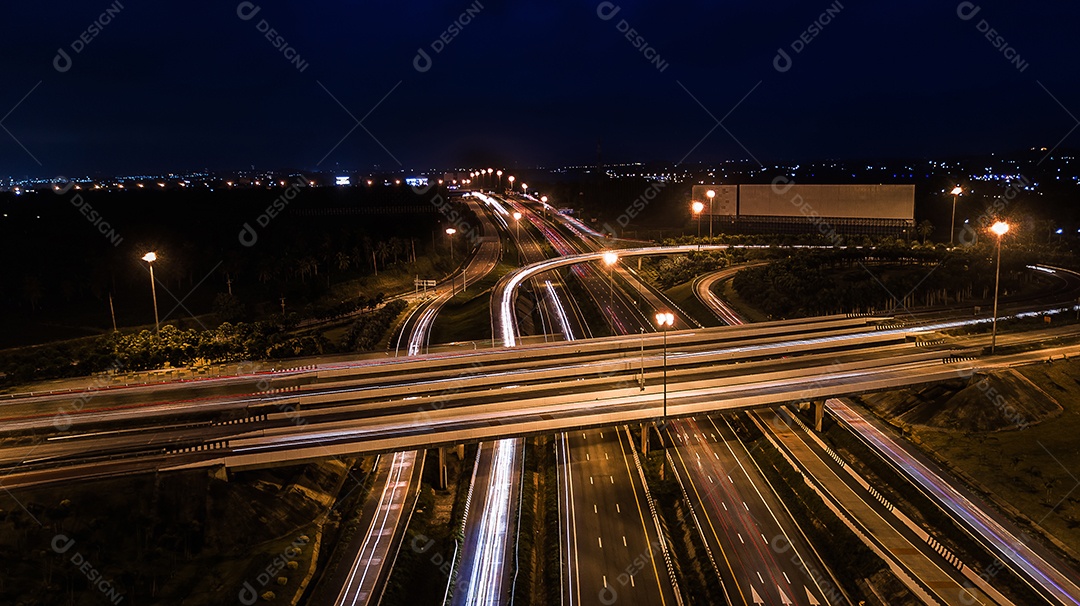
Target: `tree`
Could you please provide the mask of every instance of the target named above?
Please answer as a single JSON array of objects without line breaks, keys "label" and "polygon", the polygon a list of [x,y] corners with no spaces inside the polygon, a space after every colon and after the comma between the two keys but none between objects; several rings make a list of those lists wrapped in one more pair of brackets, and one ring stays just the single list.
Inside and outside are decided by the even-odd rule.
[{"label": "tree", "polygon": [[925,246],[927,237],[934,231],[934,227],[931,221],[925,218],[917,227],[917,231],[922,238],[922,242]]},{"label": "tree", "polygon": [[243,305],[237,297],[228,293],[218,293],[213,300],[213,313],[223,322],[233,322],[240,319],[244,313],[244,309]]}]

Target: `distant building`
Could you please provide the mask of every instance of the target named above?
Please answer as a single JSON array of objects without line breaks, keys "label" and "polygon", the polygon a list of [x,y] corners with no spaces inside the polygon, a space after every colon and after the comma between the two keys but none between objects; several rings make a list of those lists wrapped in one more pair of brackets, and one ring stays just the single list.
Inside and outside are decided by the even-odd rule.
[{"label": "distant building", "polygon": [[[705,218],[711,213],[714,226],[718,231],[741,233],[818,233],[828,237],[834,234],[899,235],[914,227],[914,185],[810,185],[779,182],[769,185],[693,185],[692,200],[703,202]],[[707,191],[714,191],[711,206]]]}]

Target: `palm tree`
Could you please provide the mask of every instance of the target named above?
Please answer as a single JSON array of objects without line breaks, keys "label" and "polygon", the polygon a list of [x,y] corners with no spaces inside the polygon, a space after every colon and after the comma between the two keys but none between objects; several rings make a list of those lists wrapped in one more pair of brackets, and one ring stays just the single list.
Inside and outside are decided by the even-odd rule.
[{"label": "palm tree", "polygon": [[379,261],[385,268],[387,259],[391,252],[391,248],[383,241],[379,241],[375,247],[375,253],[377,254]]},{"label": "palm tree", "polygon": [[343,272],[349,270],[351,263],[351,257],[347,253],[343,252],[338,252],[336,255],[336,259],[339,270]]},{"label": "palm tree", "polygon": [[917,233],[921,236],[923,245],[925,245],[927,237],[934,231],[934,227],[931,221],[925,218],[917,227]]}]

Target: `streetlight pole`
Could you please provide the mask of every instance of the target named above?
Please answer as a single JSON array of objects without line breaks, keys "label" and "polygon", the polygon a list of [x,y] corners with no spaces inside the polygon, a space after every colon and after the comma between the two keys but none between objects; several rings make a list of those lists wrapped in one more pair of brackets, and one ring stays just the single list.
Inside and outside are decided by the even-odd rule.
[{"label": "streetlight pole", "polygon": [[663,415],[664,421],[666,424],[667,410],[667,380],[666,357],[667,353],[666,336],[668,328],[673,325],[674,317],[672,313],[668,312],[659,312],[655,317],[658,324],[663,332],[663,393]]},{"label": "streetlight pole", "polygon": [[996,330],[998,314],[998,306],[1000,275],[1001,255],[1001,245],[1003,237],[1009,230],[1009,224],[1001,221],[999,221],[991,226],[991,231],[998,236],[996,246],[997,258],[995,280],[992,329],[991,354],[995,354],[996,344]]},{"label": "streetlight pole", "polygon": [[608,269],[609,279],[609,305],[613,307],[613,268],[618,260],[618,256],[615,252],[609,251],[604,253],[602,257],[604,262]]},{"label": "streetlight pole", "polygon": [[509,189],[512,193],[513,187],[513,185],[515,178],[513,175],[509,175],[511,176],[508,176]]},{"label": "streetlight pole", "polygon": [[641,336],[641,348],[640,377],[639,382],[640,390],[644,391],[645,387],[644,368],[644,352],[645,336],[645,332],[644,328],[640,328]]},{"label": "streetlight pole", "polygon": [[713,200],[715,196],[715,191],[710,189],[705,193],[709,200],[709,236],[711,241],[713,237]]},{"label": "streetlight pole", "polygon": [[155,322],[155,330],[158,334],[160,332],[160,328],[158,310],[156,299],[156,282],[154,277],[153,262],[157,259],[155,252],[147,252],[142,258],[142,260],[147,261],[149,266],[150,274]]},{"label": "streetlight pole", "polygon": [[515,221],[515,248],[519,266],[522,261],[521,257],[520,242],[520,220],[523,215],[519,212],[514,212],[512,216]]},{"label": "streetlight pole", "polygon": [[700,249],[701,225],[701,214],[704,209],[704,204],[699,201],[693,201],[691,208],[693,213],[697,219],[697,237],[699,241],[698,245]]},{"label": "streetlight pole", "polygon": [[499,170],[495,172],[498,178],[498,189],[501,190],[501,179],[503,174],[503,170]]},{"label": "streetlight pole", "polygon": [[952,213],[952,217],[950,227],[950,246],[954,246],[955,232],[955,213],[957,200],[957,196],[962,192],[962,188],[959,186],[955,186],[951,192],[953,196]]}]

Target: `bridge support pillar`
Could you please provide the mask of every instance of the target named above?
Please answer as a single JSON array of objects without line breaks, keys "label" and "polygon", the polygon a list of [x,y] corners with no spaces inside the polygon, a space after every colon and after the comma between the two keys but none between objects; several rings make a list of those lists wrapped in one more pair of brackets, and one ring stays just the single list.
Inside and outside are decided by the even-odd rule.
[{"label": "bridge support pillar", "polygon": [[441,445],[438,449],[438,488],[441,490],[445,490],[447,483],[446,449],[447,448],[442,446]]},{"label": "bridge support pillar", "polygon": [[648,455],[649,435],[652,424],[650,423],[643,423],[641,433],[641,447],[642,455]]},{"label": "bridge support pillar", "polygon": [[227,482],[229,481],[227,468],[223,465],[210,468],[209,473],[210,477],[214,479],[222,481]]},{"label": "bridge support pillar", "polygon": [[824,413],[824,408],[825,400],[813,401],[814,419],[814,427],[815,431],[820,432],[822,431],[822,425]]}]

